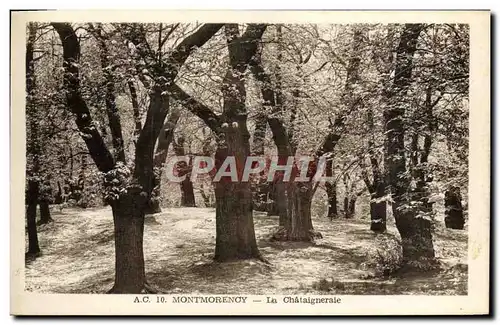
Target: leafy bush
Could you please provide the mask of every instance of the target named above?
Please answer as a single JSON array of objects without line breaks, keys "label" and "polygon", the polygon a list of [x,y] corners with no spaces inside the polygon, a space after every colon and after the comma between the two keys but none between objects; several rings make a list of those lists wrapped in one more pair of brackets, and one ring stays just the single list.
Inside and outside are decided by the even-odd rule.
[{"label": "leafy bush", "polygon": [[375,239],[375,244],[373,249],[369,253],[366,264],[374,270],[375,276],[387,276],[392,274],[401,268],[403,260],[402,247],[398,238],[390,234],[380,234]]}]

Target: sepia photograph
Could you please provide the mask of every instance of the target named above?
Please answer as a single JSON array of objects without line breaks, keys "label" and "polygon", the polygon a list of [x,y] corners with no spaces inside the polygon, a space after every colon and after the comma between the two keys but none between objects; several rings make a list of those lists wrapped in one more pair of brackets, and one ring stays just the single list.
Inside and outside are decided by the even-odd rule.
[{"label": "sepia photograph", "polygon": [[[114,16],[113,11],[82,15],[57,12],[12,12],[12,31],[21,37],[12,41],[12,172],[12,188],[11,234],[12,314],[72,314],[70,301],[81,298],[94,303],[76,314],[229,314],[228,305],[242,305],[240,314],[315,314],[360,314],[377,314],[378,303],[356,310],[380,297],[388,299],[379,314],[437,313],[454,314],[487,314],[489,290],[489,12],[436,12],[378,13],[311,13],[289,12],[281,18],[279,12],[250,15],[235,13],[166,12],[142,19],[132,13]],[[47,296],[48,309],[32,306]],[[97,306],[101,298],[107,300],[108,312]]]}]

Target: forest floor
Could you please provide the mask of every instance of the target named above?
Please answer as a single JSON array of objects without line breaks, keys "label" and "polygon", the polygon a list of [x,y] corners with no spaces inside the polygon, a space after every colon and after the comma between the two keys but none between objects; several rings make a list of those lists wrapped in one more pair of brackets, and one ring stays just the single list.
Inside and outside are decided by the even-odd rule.
[{"label": "forest floor", "polygon": [[[390,265],[397,256],[392,241],[397,232],[391,222],[387,233],[377,235],[369,231],[369,220],[313,218],[314,229],[322,233],[323,237],[312,244],[269,241],[270,235],[276,229],[277,217],[269,217],[265,214],[255,213],[254,220],[259,249],[268,264],[255,260],[221,263],[212,262],[215,243],[215,209],[197,208],[165,208],[162,213],[146,218],[144,248],[148,282],[161,293],[206,294],[390,294],[467,295],[467,231],[449,230],[438,224],[434,234],[434,244],[441,266],[438,270],[423,272],[409,272],[388,276],[380,276],[375,272],[384,263]],[[113,220],[110,208],[80,209],[65,208],[62,212],[52,211],[54,222],[39,227],[39,237],[42,256],[26,262],[25,285],[27,291],[59,293],[104,293],[112,287],[114,274]]]}]

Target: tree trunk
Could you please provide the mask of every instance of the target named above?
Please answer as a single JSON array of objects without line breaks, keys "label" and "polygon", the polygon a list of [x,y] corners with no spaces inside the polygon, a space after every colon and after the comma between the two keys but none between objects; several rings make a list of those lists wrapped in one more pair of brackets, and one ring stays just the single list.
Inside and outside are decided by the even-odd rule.
[{"label": "tree trunk", "polygon": [[40,215],[40,219],[39,224],[46,224],[54,220],[51,218],[49,205],[53,198],[52,190],[50,181],[47,177],[43,182],[41,187],[39,190],[39,195]]},{"label": "tree trunk", "polygon": [[39,224],[46,224],[53,221],[50,214],[49,202],[46,200],[40,200],[39,204],[40,206],[40,220]]},{"label": "tree trunk", "polygon": [[[173,139],[175,127],[180,116],[180,112],[176,109],[172,109],[168,118],[159,134],[156,149],[154,156],[153,191],[152,189],[151,198],[147,204],[145,213],[150,214],[161,213],[161,208],[160,204],[161,198],[161,180],[163,168],[168,154],[168,149]],[[169,105],[168,98],[163,101],[163,108],[168,111]]]},{"label": "tree trunk", "polygon": [[36,217],[36,213],[38,201],[38,197],[39,185],[37,181],[30,180],[28,183],[28,189],[26,194],[27,208],[26,214],[27,218],[28,244],[28,254],[38,254],[40,251],[37,232]]},{"label": "tree trunk", "polygon": [[[282,227],[286,229],[291,229],[291,216],[288,211],[287,192],[287,185],[280,181],[275,183],[272,191],[274,195],[272,204],[273,212],[279,216],[279,227]],[[270,215],[270,213],[267,214]]]},{"label": "tree trunk", "polygon": [[310,183],[300,184],[289,183],[288,188],[289,205],[288,206],[290,211],[294,211],[291,217],[291,227],[288,231],[288,240],[293,241],[309,241],[313,240],[315,236],[320,235],[314,233],[311,216],[312,194],[312,187]]},{"label": "tree trunk", "polygon": [[[186,207],[195,207],[195,200],[193,184],[190,177],[189,178],[192,169],[192,165],[183,161],[177,163],[178,177],[186,176],[180,184],[181,196],[181,206]],[[177,156],[185,156],[184,139],[182,136],[179,136],[177,141],[173,141],[173,145],[174,151]]]},{"label": "tree trunk", "polygon": [[[216,209],[216,236],[215,261],[226,261],[240,259],[260,258],[260,254],[257,247],[254,229],[253,218],[253,207],[251,187],[249,182],[232,182],[229,177],[222,177],[220,181],[215,183]],[[243,158],[247,155],[242,155],[248,147],[243,145],[238,146],[236,143],[238,137],[234,135],[227,135],[225,140],[229,143],[226,149],[224,144],[220,144],[216,154],[216,169],[219,170],[222,163],[229,156],[236,156],[237,165],[245,164]],[[241,171],[238,178],[241,179]]]},{"label": "tree trunk", "polygon": [[[265,138],[267,127],[267,118],[266,114],[260,113],[256,117],[254,134],[253,135],[253,153],[257,156],[264,157],[264,152]],[[266,178],[265,171],[262,171],[255,187],[254,194],[254,209],[260,211],[268,211],[268,196],[270,187],[268,182]]]},{"label": "tree trunk", "polygon": [[465,219],[464,221],[463,209],[461,199],[460,191],[458,187],[454,187],[449,189],[449,190],[445,192],[445,224],[447,228],[456,229],[464,229]]},{"label": "tree trunk", "polygon": [[134,144],[136,144],[137,138],[139,135],[141,131],[142,127],[141,116],[141,112],[139,104],[138,99],[136,88],[134,82],[134,81],[129,79],[127,83],[131,97],[132,106],[133,110],[133,116],[135,125],[133,134],[135,139],[134,140]]},{"label": "tree trunk", "polygon": [[387,144],[385,157],[389,183],[391,190],[393,202],[393,212],[397,228],[401,236],[403,249],[403,263],[407,264],[424,259],[431,259],[435,257],[433,245],[430,220],[417,217],[417,213],[410,206],[410,196],[408,192],[411,182],[406,168],[405,127],[404,121],[407,90],[411,83],[413,63],[413,55],[416,49],[417,40],[423,25],[419,24],[406,24],[401,35],[397,51],[395,74],[393,86],[388,95],[389,105],[384,114],[385,119]]},{"label": "tree trunk", "polygon": [[114,221],[115,249],[115,281],[113,286],[109,293],[121,293],[138,294],[148,290],[146,282],[144,262],[143,242],[144,224],[144,199],[139,194],[126,194],[112,204],[113,217]]},{"label": "tree trunk", "polygon": [[280,226],[277,232],[272,236],[272,240],[287,241],[300,241],[309,242],[316,238],[321,238],[321,234],[314,231],[311,216],[312,194],[312,188],[311,183],[298,183],[288,182],[286,185],[287,206],[284,212],[284,217],[280,217]]},{"label": "tree trunk", "polygon": [[269,199],[271,184],[268,183],[265,177],[261,175],[255,187],[254,194],[254,210],[259,211],[268,212],[268,215],[271,215],[271,211],[275,211],[274,207],[272,207],[272,203]]},{"label": "tree trunk", "polygon": [[249,184],[239,183],[222,183],[220,182],[215,184],[216,202],[216,237],[215,260],[220,261],[224,261],[240,259],[260,258],[255,237],[252,212],[252,194],[250,190]]},{"label": "tree trunk", "polygon": [[38,26],[34,23],[28,23],[28,29],[29,33],[26,45],[26,113],[30,133],[27,143],[27,154],[28,166],[31,161],[31,168],[26,170],[27,174],[27,185],[26,198],[27,208],[26,212],[28,237],[28,254],[38,254],[40,251],[38,240],[36,220],[36,212],[39,196],[39,188],[40,184],[39,180],[40,172],[40,143],[38,135],[39,131],[38,117],[36,113],[35,91],[36,79],[34,68],[34,45]]},{"label": "tree trunk", "polygon": [[266,25],[249,25],[243,35],[239,36],[238,24],[225,24],[225,33],[228,46],[230,66],[226,73],[222,87],[222,92],[224,101],[222,118],[225,122],[218,139],[218,146],[215,156],[215,169],[220,170],[222,164],[228,156],[234,156],[239,180],[233,182],[230,177],[223,177],[215,183],[216,207],[216,239],[215,260],[220,261],[238,259],[261,258],[257,247],[253,221],[253,203],[252,192],[250,183],[241,181],[244,166],[247,158],[250,154],[250,137],[247,125],[247,112],[245,104],[246,96],[245,83],[243,77],[249,63],[256,51],[261,37],[266,28]]},{"label": "tree trunk", "polygon": [[274,182],[270,182],[269,184],[268,182],[268,187],[266,203],[266,210],[269,216],[270,215],[280,215],[280,211],[279,207],[283,205],[283,201],[286,197],[285,196],[282,188],[279,188],[279,185]]},{"label": "tree trunk", "polygon": [[371,194],[370,211],[371,220],[371,224],[370,229],[375,232],[385,232],[386,230],[387,209],[385,200],[381,200],[384,194],[380,195],[379,193]]},{"label": "tree trunk", "polygon": [[328,198],[328,212],[327,217],[331,220],[338,217],[337,202],[337,188],[336,183],[326,183],[325,185]]},{"label": "tree trunk", "polygon": [[355,209],[356,205],[357,197],[351,197],[349,200],[348,210],[349,214],[349,217],[352,218],[355,216]]},{"label": "tree trunk", "polygon": [[212,196],[209,188],[208,192],[209,193],[205,192],[205,187],[202,182],[200,185],[200,194],[202,197],[204,204],[206,208],[213,208],[214,206],[214,205],[211,199]]},{"label": "tree trunk", "polygon": [[186,177],[181,183],[181,205],[185,207],[194,207],[196,206],[195,202],[194,191],[193,185],[190,179]]},{"label": "tree trunk", "polygon": [[[215,167],[218,172],[222,164],[229,155],[235,158],[238,177],[238,181],[234,181],[229,177],[222,177],[215,185],[216,207],[216,245],[214,257],[216,261],[226,261],[240,259],[261,258],[257,247],[253,221],[253,200],[250,182],[241,182],[243,169],[246,159],[250,153],[249,136],[245,114],[232,116],[235,120],[229,122],[218,142],[218,146],[215,156]],[[243,83],[230,69],[226,75],[226,86],[234,85],[238,93],[224,89],[224,108],[226,112],[237,111],[244,109],[245,88]]]},{"label": "tree trunk", "polygon": [[158,184],[153,190],[151,196],[151,198],[145,208],[145,214],[149,214],[148,215],[152,214],[161,213],[162,212],[160,202],[161,194],[160,187]]},{"label": "tree trunk", "polygon": [[63,203],[63,193],[60,181],[57,181],[57,185],[58,189],[57,192],[55,196],[54,202],[55,204],[59,204]]},{"label": "tree trunk", "polygon": [[[403,212],[395,212],[396,218],[396,225],[401,236],[403,252],[403,264],[408,264],[414,262],[430,260],[434,259],[435,255],[433,245],[431,224],[430,220],[423,218],[417,218],[414,211],[410,210]],[[399,211],[398,207],[395,203],[393,206],[394,211]]]},{"label": "tree trunk", "polygon": [[349,214],[349,200],[347,194],[344,198],[343,203],[344,216],[345,218],[349,218],[350,217]]}]

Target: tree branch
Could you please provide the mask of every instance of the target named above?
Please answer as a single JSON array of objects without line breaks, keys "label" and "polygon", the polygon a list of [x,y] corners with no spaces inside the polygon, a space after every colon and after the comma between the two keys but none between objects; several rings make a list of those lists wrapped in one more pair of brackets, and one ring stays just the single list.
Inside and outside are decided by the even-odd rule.
[{"label": "tree branch", "polygon": [[216,134],[220,133],[221,121],[220,117],[213,112],[210,108],[192,97],[188,94],[175,83],[172,83],[168,90],[169,94],[176,100],[178,101],[192,113],[194,114],[204,121],[207,126]]},{"label": "tree branch", "polygon": [[172,74],[175,78],[180,68],[184,63],[189,56],[196,48],[200,47],[208,41],[218,30],[222,28],[223,24],[203,24],[196,32],[191,35],[187,37],[175,48],[166,60],[166,62],[173,66],[174,72],[173,70]]},{"label": "tree branch", "polygon": [[89,109],[80,92],[79,68],[80,46],[77,35],[69,23],[52,23],[51,24],[59,35],[63,46],[63,51],[64,85],[67,90],[66,96],[68,107],[76,116],[76,123],[82,137],[98,169],[103,172],[111,170],[114,166],[114,159],[105,144],[91,117]]}]

